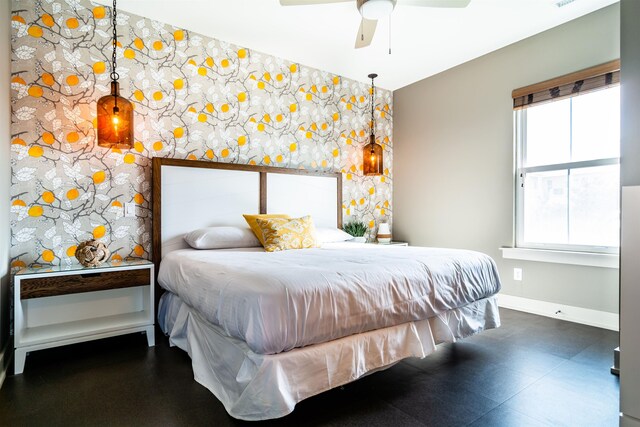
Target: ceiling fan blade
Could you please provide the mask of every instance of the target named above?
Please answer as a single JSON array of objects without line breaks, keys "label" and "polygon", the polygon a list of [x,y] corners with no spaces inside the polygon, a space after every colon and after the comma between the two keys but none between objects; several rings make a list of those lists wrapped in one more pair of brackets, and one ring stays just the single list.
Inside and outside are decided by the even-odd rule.
[{"label": "ceiling fan blade", "polygon": [[370,20],[362,18],[357,35],[355,45],[356,49],[365,47],[370,45],[376,29],[377,25],[377,20]]},{"label": "ceiling fan blade", "polygon": [[308,5],[327,4],[347,2],[351,2],[355,0],[280,0],[280,6],[303,6]]},{"label": "ceiling fan blade", "polygon": [[414,6],[425,7],[448,8],[464,8],[468,6],[471,0],[397,0],[402,5]]}]

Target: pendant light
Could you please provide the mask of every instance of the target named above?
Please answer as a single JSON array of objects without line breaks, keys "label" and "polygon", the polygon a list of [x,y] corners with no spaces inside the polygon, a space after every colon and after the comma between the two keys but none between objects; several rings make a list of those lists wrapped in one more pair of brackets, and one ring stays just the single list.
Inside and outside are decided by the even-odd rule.
[{"label": "pendant light", "polygon": [[371,130],[369,140],[369,144],[365,145],[363,149],[363,174],[368,176],[383,175],[383,149],[381,145],[376,143],[375,132],[374,101],[375,90],[374,81],[378,74],[369,74],[368,76],[371,80],[372,84],[371,89]]},{"label": "pendant light", "polygon": [[113,28],[112,53],[111,76],[111,94],[100,98],[97,103],[97,122],[98,146],[109,148],[130,149],[133,145],[133,106],[131,102],[121,97],[119,93],[119,76],[116,70],[117,24],[116,21],[117,14],[116,7],[116,0],[114,0],[112,12]]}]

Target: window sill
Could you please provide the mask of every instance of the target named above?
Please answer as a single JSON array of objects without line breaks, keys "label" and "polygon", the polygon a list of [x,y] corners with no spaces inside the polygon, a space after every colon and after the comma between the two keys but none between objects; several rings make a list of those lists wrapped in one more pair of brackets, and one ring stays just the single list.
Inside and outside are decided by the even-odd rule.
[{"label": "window sill", "polygon": [[587,266],[619,269],[619,254],[610,254],[549,250],[521,248],[503,247],[500,249],[502,253],[502,257],[506,259],[513,259],[542,262],[566,264]]}]

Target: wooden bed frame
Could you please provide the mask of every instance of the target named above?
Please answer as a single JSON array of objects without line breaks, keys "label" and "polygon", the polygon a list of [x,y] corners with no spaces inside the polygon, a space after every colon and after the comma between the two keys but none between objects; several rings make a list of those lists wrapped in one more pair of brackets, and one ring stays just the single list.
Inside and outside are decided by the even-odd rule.
[{"label": "wooden bed frame", "polygon": [[[279,167],[257,166],[242,164],[226,163],[154,157],[152,161],[152,260],[155,266],[156,274],[159,270],[160,262],[163,256],[162,249],[162,168],[166,166],[207,169],[255,172],[259,173],[259,214],[269,213],[267,191],[267,183],[270,174],[309,176],[323,177],[336,179],[337,187],[336,210],[337,214],[336,223],[338,228],[342,228],[342,174],[338,172],[313,171],[302,169],[292,169]],[[155,312],[157,315],[158,303],[163,291],[156,279],[155,288]]]}]

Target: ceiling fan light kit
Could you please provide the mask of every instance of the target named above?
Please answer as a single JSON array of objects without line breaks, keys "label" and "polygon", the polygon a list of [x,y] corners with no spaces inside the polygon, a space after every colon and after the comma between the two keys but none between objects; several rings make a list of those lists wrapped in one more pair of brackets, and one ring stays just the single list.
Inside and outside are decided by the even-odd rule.
[{"label": "ceiling fan light kit", "polygon": [[392,13],[394,9],[396,4],[396,0],[357,0],[357,6],[359,11],[361,15],[364,19],[373,20],[378,20],[384,18],[388,16]]}]

